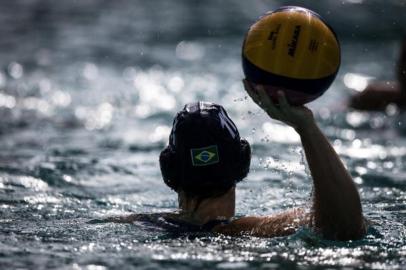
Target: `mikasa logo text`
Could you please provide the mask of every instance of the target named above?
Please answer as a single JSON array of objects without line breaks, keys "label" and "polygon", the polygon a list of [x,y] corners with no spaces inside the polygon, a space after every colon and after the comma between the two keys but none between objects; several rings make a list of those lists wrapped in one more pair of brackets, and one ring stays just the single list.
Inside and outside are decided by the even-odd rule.
[{"label": "mikasa logo text", "polygon": [[301,27],[300,25],[296,25],[294,30],[292,40],[288,45],[288,54],[292,57],[294,57],[298,41],[299,35],[300,35]]}]

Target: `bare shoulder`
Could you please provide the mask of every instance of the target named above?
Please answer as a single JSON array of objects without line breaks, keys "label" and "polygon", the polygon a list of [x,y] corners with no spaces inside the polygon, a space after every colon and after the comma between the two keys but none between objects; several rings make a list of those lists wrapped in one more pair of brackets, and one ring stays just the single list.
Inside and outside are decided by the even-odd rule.
[{"label": "bare shoulder", "polygon": [[100,224],[101,223],[105,222],[122,223],[133,223],[139,221],[153,221],[162,217],[170,217],[176,215],[172,213],[135,213],[133,214],[126,215],[120,216],[113,216],[106,218],[102,220],[98,220]]},{"label": "bare shoulder", "polygon": [[273,237],[289,235],[295,233],[298,228],[305,225],[308,225],[310,220],[309,216],[304,209],[292,209],[292,210],[269,216],[248,216],[234,219],[230,223],[216,226],[213,231],[224,234],[236,236],[239,235],[250,235],[260,237]]},{"label": "bare shoulder", "polygon": [[140,219],[141,216],[143,216],[143,214],[131,214],[129,215],[119,216],[115,216],[109,217],[105,219],[106,222],[123,223],[131,223],[136,221]]}]

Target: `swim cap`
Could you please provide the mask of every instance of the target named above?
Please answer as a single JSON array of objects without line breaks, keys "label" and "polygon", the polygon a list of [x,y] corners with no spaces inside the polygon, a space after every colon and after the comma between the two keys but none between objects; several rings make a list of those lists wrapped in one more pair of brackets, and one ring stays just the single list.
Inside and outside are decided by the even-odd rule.
[{"label": "swim cap", "polygon": [[221,195],[226,192],[238,182],[245,178],[249,170],[251,156],[251,152],[249,144],[246,140],[240,138],[239,133],[236,126],[228,116],[224,108],[217,104],[206,102],[198,102],[185,105],[183,109],[175,117],[169,139],[169,145],[160,153],[160,166],[162,175],[165,183],[171,188],[176,191],[183,191],[190,196],[208,197]]}]

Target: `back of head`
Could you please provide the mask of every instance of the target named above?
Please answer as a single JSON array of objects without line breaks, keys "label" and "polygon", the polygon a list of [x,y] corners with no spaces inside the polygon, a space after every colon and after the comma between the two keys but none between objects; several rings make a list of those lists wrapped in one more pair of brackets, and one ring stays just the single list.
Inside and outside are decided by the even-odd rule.
[{"label": "back of head", "polygon": [[174,120],[172,130],[169,139],[169,145],[161,152],[160,159],[160,165],[163,178],[166,184],[171,188],[178,192],[182,190],[189,196],[204,197],[212,197],[222,195],[248,174],[251,155],[250,147],[247,141],[240,138],[239,133],[235,125],[222,106],[213,103],[203,102],[189,103],[177,114]]}]

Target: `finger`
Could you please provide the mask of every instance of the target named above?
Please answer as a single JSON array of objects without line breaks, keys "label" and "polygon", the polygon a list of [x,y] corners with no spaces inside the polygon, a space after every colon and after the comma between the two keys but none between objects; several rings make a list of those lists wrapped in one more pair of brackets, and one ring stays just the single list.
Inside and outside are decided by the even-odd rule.
[{"label": "finger", "polygon": [[245,90],[248,91],[252,89],[250,89],[251,87],[249,83],[246,79],[244,79],[242,80]]},{"label": "finger", "polygon": [[258,104],[260,101],[259,95],[258,94],[253,88],[250,83],[246,80],[243,80],[244,87],[246,91],[253,101]]},{"label": "finger", "polygon": [[280,111],[278,109],[273,103],[271,99],[268,94],[267,94],[265,89],[262,85],[258,85],[258,87],[257,87],[259,95],[263,103],[263,105],[261,106],[271,117],[280,120],[278,119],[282,119],[282,115]]},{"label": "finger", "polygon": [[283,91],[279,90],[277,92],[277,96],[279,104],[279,107],[282,112],[286,114],[288,114],[290,112],[291,108],[290,104],[289,104]]},{"label": "finger", "polygon": [[249,90],[247,91],[246,91],[250,97],[253,101],[255,103],[259,105],[260,105],[261,101],[258,95],[255,93]]},{"label": "finger", "polygon": [[259,84],[258,89],[259,95],[261,99],[262,101],[263,99],[264,106],[268,107],[274,111],[278,111],[278,109],[276,105],[273,102],[271,98],[267,92],[264,86],[260,85]]},{"label": "finger", "polygon": [[261,106],[264,110],[265,109],[270,106],[269,105],[270,101],[265,89],[264,88],[262,85],[256,85],[256,89],[259,97],[261,101]]},{"label": "finger", "polygon": [[244,79],[242,81],[245,89],[247,92],[258,95],[255,90],[251,83],[248,80]]},{"label": "finger", "polygon": [[265,106],[269,106],[270,100],[268,95],[267,94],[266,90],[263,85],[255,85],[256,90],[258,94],[258,95],[262,101],[263,105]]},{"label": "finger", "polygon": [[257,92],[253,84],[254,83],[252,83],[246,79],[243,79],[243,82],[245,90],[250,91],[256,94],[257,94]]}]

